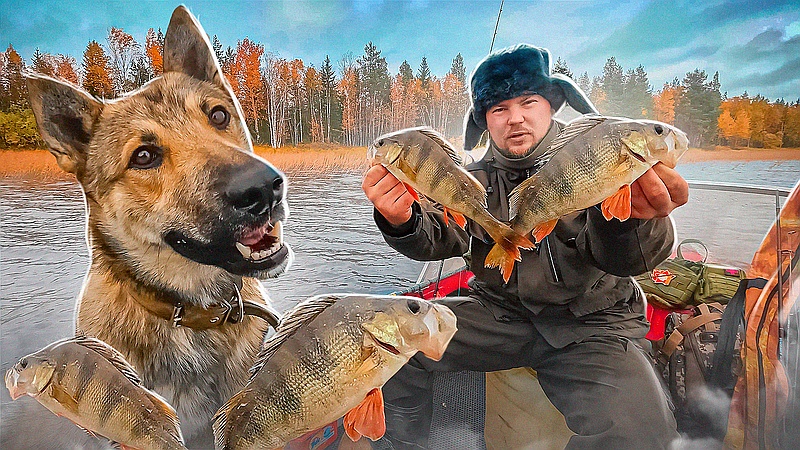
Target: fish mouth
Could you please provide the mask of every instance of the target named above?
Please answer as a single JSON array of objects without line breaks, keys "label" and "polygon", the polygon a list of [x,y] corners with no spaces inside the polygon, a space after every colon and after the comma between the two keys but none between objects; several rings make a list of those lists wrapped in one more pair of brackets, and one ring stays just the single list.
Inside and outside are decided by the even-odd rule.
[{"label": "fish mouth", "polygon": [[5,377],[5,383],[10,395],[11,399],[15,400],[24,395],[25,394],[24,390],[20,389],[17,385],[19,374],[12,368],[6,372]]},{"label": "fish mouth", "polygon": [[394,355],[400,355],[401,352],[395,347],[390,344],[383,342],[373,335],[373,334],[366,330],[364,330],[365,334],[379,347]]}]

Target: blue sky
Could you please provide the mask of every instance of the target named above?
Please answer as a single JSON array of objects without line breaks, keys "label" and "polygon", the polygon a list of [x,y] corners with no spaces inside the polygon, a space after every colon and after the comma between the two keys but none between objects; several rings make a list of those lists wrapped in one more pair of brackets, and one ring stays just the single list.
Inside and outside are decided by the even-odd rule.
[{"label": "blue sky", "polygon": [[[594,1],[576,0],[522,1],[506,0],[500,22],[494,48],[525,42],[548,48],[554,56],[564,58],[573,72],[599,75],[606,60],[613,55],[626,70],[643,64],[655,89],[660,89],[663,83],[700,67],[710,75],[719,70],[723,89],[729,96],[760,93],[772,99],[782,97],[792,101],[800,98],[800,2],[787,0],[647,1]],[[225,46],[235,46],[237,40],[248,37],[264,45],[266,50],[285,58],[299,58],[318,67],[327,54],[335,64],[347,53],[360,56],[366,43],[372,41],[387,59],[391,73],[395,73],[404,59],[416,70],[425,55],[434,75],[445,75],[455,54],[462,53],[469,72],[489,50],[500,1],[369,0],[357,1],[286,0],[282,1],[190,0],[184,1],[210,35],[216,34]],[[149,27],[166,29],[171,12],[179,2],[149,1],[102,1],[0,0],[0,44],[5,48],[10,42],[28,62],[36,47],[45,52],[70,54],[79,60],[89,40],[104,43],[109,27],[121,27],[142,43]]]}]

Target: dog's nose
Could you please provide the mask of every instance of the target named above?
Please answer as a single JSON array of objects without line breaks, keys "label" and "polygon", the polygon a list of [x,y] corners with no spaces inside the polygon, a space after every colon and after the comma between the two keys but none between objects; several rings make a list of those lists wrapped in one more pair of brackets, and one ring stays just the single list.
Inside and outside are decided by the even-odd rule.
[{"label": "dog's nose", "polygon": [[224,190],[225,197],[235,209],[258,216],[266,213],[283,200],[286,188],[285,175],[266,161],[253,159],[239,167],[228,180]]}]

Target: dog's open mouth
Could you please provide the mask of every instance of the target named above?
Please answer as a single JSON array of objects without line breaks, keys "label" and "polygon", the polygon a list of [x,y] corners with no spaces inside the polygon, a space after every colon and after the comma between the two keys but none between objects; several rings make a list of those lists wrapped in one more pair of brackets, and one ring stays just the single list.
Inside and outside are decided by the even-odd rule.
[{"label": "dog's open mouth", "polygon": [[283,245],[282,234],[282,222],[278,220],[275,224],[267,223],[256,228],[251,228],[244,231],[239,239],[236,243],[236,247],[245,259],[254,262],[259,262],[273,255],[279,251]]}]

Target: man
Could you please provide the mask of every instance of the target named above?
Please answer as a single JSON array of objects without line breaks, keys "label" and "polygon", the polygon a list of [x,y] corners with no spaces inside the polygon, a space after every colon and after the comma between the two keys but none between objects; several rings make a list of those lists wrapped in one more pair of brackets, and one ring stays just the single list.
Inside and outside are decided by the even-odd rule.
[{"label": "man", "polygon": [[[373,166],[365,175],[362,188],[375,208],[375,220],[389,246],[416,260],[437,260],[472,252],[470,269],[475,273],[470,297],[440,299],[456,313],[459,329],[440,362],[414,357],[384,388],[387,418],[387,436],[395,448],[426,448],[431,416],[430,374],[434,371],[490,371],[532,366],[547,397],[563,413],[570,429],[577,434],[569,442],[568,448],[646,449],[667,447],[678,437],[674,420],[651,364],[634,341],[641,340],[647,331],[643,299],[631,276],[648,271],[670,254],[675,234],[668,213],[688,200],[688,184],[673,170],[658,163],[632,185],[632,218],[623,222],[604,219],[599,208],[593,207],[561,218],[553,232],[535,249],[524,251],[507,284],[497,269],[483,268],[483,261],[493,244],[486,233],[472,221],[465,230],[445,225],[440,210],[422,210],[400,182],[382,166]],[[487,189],[489,211],[501,221],[508,221],[508,193],[538,169],[538,158],[563,126],[551,118],[567,102],[580,113],[597,112],[582,91],[566,77],[550,74],[549,51],[523,44],[487,56],[472,73],[470,86],[472,105],[465,132],[465,148],[473,147],[485,128],[491,139],[485,157],[467,168]]]}]

